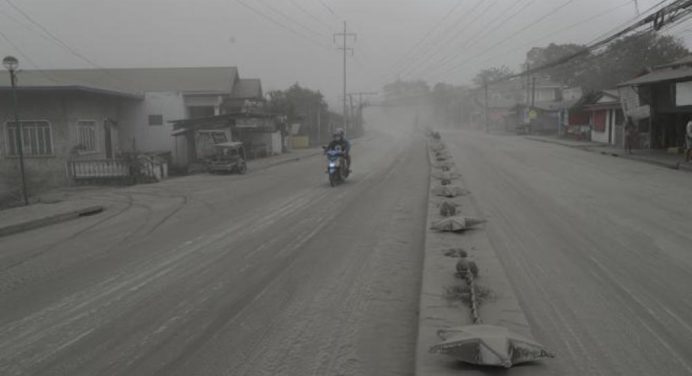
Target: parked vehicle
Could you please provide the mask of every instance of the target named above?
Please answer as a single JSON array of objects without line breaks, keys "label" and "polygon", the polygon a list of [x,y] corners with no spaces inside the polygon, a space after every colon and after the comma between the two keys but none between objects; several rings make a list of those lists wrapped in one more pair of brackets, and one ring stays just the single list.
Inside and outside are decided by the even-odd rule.
[{"label": "parked vehicle", "polygon": [[323,147],[327,156],[328,163],[327,168],[327,172],[329,176],[329,181],[331,186],[333,187],[345,181],[349,174],[349,169],[348,169],[344,154],[340,147],[331,150],[327,150],[327,148]]},{"label": "parked vehicle", "polygon": [[211,173],[215,173],[220,172],[245,174],[247,171],[246,154],[244,146],[241,142],[226,142],[226,143],[215,144],[215,155],[207,160],[207,170]]}]

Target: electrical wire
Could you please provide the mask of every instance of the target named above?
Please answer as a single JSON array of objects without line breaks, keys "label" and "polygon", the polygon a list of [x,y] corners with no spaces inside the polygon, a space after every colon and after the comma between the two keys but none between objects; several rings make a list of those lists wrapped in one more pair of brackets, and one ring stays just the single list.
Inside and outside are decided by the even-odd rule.
[{"label": "electrical wire", "polygon": [[[535,26],[547,18],[555,14],[560,11],[574,2],[574,0],[567,0],[567,1],[552,9],[535,20],[530,22],[522,28],[514,32],[509,36],[499,41],[478,54],[474,54],[474,56],[462,62],[462,64],[466,64],[469,61],[474,60],[481,56],[482,56],[508,42],[515,38],[527,30]],[[458,66],[452,67],[443,73],[449,73],[454,70],[458,69]],[[457,57],[462,55],[463,51],[459,53],[458,52]]]},{"label": "electrical wire", "polygon": [[331,7],[323,0],[318,0],[318,1],[322,6],[325,9],[337,20],[341,20],[340,19]]},{"label": "electrical wire", "polygon": [[323,37],[328,39],[328,36],[307,26],[302,22],[291,17],[281,10],[267,2],[263,0],[255,0],[256,2],[261,4],[275,14],[283,18],[291,24],[297,25],[307,32],[313,36],[318,37]]},{"label": "electrical wire", "polygon": [[[409,65],[397,72],[397,76],[409,75],[409,72],[419,68],[424,64],[444,50],[440,50],[441,47],[449,46],[453,41],[461,35],[477,21],[481,19],[498,0],[493,1],[489,6],[482,8],[479,13],[475,13],[485,1],[479,0],[471,10],[458,19],[456,24],[451,26],[444,30],[443,34],[448,37],[438,39],[436,43],[431,43],[413,59],[411,59]],[[470,17],[474,18],[468,23],[462,23],[462,20],[466,21]],[[454,27],[461,25],[461,28]]]},{"label": "electrical wire", "polygon": [[270,22],[275,25],[311,43],[326,49],[332,51],[332,47],[322,43],[315,40],[310,37],[305,35],[290,27],[285,25],[281,22],[268,15],[260,10],[248,4],[241,0],[236,0],[237,3]]},{"label": "electrical wire", "polygon": [[306,15],[319,23],[323,26],[327,28],[327,30],[331,33],[333,33],[333,25],[331,25],[326,22],[317,16],[313,13],[309,11],[299,3],[295,0],[289,0],[293,5]]},{"label": "electrical wire", "polygon": [[440,20],[434,22],[433,27],[428,30],[415,44],[404,53],[402,57],[397,60],[389,69],[397,69],[400,64],[407,58],[423,43],[435,32],[440,28],[441,28],[444,23],[463,3],[463,1],[459,1],[451,7]]},{"label": "electrical wire", "polygon": [[[428,72],[429,73],[433,73],[447,66],[456,58],[462,54],[462,52],[460,52],[455,55],[449,55],[438,60]],[[482,35],[478,38],[475,37],[479,35],[479,32],[472,37],[467,38],[467,39],[463,46],[456,48],[460,51],[463,51],[472,47],[485,38],[491,36],[493,32],[489,32],[484,35]],[[535,2],[531,0],[508,17],[502,20],[499,24],[505,24],[518,16],[530,7]],[[494,24],[501,16],[490,22]],[[483,28],[479,31],[482,32]]]}]

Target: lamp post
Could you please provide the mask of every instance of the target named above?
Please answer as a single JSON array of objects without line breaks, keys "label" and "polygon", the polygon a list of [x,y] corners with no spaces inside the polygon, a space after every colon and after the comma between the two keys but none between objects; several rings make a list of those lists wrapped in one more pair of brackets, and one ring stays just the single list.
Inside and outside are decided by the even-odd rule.
[{"label": "lamp post", "polygon": [[15,124],[16,126],[15,135],[17,148],[17,152],[19,159],[23,200],[25,205],[29,205],[28,200],[25,175],[22,136],[22,131],[18,111],[18,104],[16,92],[16,73],[19,63],[15,57],[11,56],[6,56],[3,60],[3,66],[9,71],[10,75],[11,84],[14,109]]}]

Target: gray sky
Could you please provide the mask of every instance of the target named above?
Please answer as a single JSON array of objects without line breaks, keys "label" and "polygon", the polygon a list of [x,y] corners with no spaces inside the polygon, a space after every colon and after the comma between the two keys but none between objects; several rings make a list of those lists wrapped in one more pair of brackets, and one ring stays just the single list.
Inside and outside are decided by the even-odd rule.
[{"label": "gray sky", "polygon": [[[0,0],[0,30],[21,52],[0,35],[0,55],[14,54],[20,59],[24,68],[129,67],[238,65],[241,77],[262,79],[265,91],[285,88],[295,82],[323,92],[331,103],[335,103],[341,91],[341,56],[332,39],[332,33],[341,31],[344,19],[349,22],[349,31],[358,33],[354,57],[349,57],[349,91],[379,91],[383,82],[399,77],[403,79],[422,78],[432,84],[442,81],[458,84],[468,82],[481,68],[505,64],[516,71],[529,47],[568,42],[585,43],[636,16],[633,0],[9,0],[72,49],[88,59],[90,63],[59,46],[37,26],[29,21],[6,0]],[[688,40],[692,34],[682,25],[672,31]],[[659,0],[638,0],[642,12]],[[267,16],[284,26],[279,26],[266,18]]]}]

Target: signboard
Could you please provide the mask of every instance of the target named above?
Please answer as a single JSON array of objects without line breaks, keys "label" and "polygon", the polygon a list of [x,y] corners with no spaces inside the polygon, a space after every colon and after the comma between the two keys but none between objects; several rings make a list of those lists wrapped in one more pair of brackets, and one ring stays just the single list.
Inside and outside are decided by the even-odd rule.
[{"label": "signboard", "polygon": [[676,106],[688,106],[692,105],[692,81],[686,82],[679,82],[675,84],[675,100]]},{"label": "signboard", "polygon": [[645,119],[650,117],[651,110],[649,105],[646,105],[642,106],[630,109],[627,115],[631,117],[635,120]]},{"label": "signboard", "polygon": [[236,119],[235,124],[237,128],[256,128],[260,125],[259,122],[260,119],[256,118],[240,118]]}]

